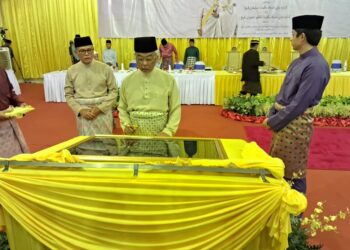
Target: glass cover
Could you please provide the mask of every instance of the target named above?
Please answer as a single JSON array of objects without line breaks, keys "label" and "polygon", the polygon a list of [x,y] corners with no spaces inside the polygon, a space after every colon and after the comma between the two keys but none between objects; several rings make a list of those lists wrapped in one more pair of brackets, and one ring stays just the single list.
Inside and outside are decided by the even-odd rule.
[{"label": "glass cover", "polygon": [[194,139],[172,138],[135,138],[125,137],[127,138],[119,137],[99,137],[97,136],[67,149],[74,155],[91,155],[131,157],[173,157],[190,158],[213,159],[226,159],[220,140],[210,139]]}]

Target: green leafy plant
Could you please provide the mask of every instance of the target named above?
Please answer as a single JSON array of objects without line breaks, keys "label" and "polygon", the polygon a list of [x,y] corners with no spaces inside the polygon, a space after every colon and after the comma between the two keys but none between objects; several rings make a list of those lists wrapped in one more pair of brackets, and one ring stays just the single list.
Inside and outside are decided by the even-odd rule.
[{"label": "green leafy plant", "polygon": [[306,228],[302,227],[300,218],[295,216],[291,216],[291,223],[292,231],[289,235],[288,237],[288,241],[289,247],[288,245],[288,250],[300,250],[321,249],[323,245],[309,245],[308,242],[309,237],[308,232]]},{"label": "green leafy plant", "polygon": [[240,96],[229,97],[231,98],[226,98],[224,102],[224,109],[226,109],[234,111],[234,112],[246,115],[252,115],[261,116],[266,114],[274,101],[274,97],[267,97],[260,95],[255,96],[243,95],[238,95]]},{"label": "green leafy plant", "polygon": [[0,250],[8,250],[10,249],[6,233],[5,232],[1,232],[0,235]]},{"label": "green leafy plant", "polygon": [[[275,101],[275,96],[264,96],[260,95],[254,96],[245,95],[240,95],[227,98],[225,98],[224,105],[224,109],[232,111],[240,114],[247,115],[262,116],[266,116]],[[314,117],[329,117],[350,118],[350,97],[334,96],[326,96],[321,99],[320,104],[314,107],[312,112]]]}]

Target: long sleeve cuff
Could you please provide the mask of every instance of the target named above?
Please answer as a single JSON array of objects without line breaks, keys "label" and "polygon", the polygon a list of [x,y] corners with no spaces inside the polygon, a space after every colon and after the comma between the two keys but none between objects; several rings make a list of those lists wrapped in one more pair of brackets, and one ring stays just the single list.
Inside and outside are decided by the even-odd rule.
[{"label": "long sleeve cuff", "polygon": [[173,133],[169,130],[171,129],[165,128],[161,131],[164,133],[170,136],[173,136]]}]

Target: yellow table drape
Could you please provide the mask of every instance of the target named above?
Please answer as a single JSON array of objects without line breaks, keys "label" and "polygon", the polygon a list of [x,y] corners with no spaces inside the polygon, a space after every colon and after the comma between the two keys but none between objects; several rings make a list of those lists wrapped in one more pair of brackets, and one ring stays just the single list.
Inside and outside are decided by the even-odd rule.
[{"label": "yellow table drape", "polygon": [[[224,98],[238,95],[242,88],[243,84],[241,81],[241,73],[231,73],[224,71],[216,71],[215,78],[215,105],[224,105]],[[328,95],[337,96],[350,96],[350,72],[332,72],[330,81],[328,84],[324,93],[324,96]],[[261,82],[263,95],[267,96],[276,95],[279,91],[285,77],[285,73],[279,73],[277,74],[261,74]]]},{"label": "yellow table drape", "polygon": [[[292,189],[282,178],[267,177],[267,182],[263,182],[259,176],[252,175],[221,173],[205,173],[174,171],[140,170],[139,175],[134,177],[131,170],[106,168],[57,169],[48,167],[34,168],[29,165],[24,167],[12,166],[9,171],[0,173],[0,203],[4,214],[2,224],[6,225],[11,249],[156,249],[265,249],[286,249],[288,242],[288,235],[291,231],[290,222],[290,214],[298,214],[306,209],[306,197]],[[269,164],[284,171],[282,161],[275,161],[255,145],[241,140],[221,140],[226,151],[231,149],[227,156],[238,166],[252,165],[256,168],[264,168]],[[44,155],[51,161],[55,159],[77,162],[67,151],[59,152],[51,152],[45,150],[36,154],[33,158],[46,161]],[[28,161],[30,155],[20,156],[11,159]],[[260,158],[261,165],[254,163]]]}]

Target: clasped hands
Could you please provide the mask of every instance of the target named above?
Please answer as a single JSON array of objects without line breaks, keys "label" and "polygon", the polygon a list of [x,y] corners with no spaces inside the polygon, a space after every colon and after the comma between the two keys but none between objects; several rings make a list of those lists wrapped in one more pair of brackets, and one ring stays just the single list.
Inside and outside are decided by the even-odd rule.
[{"label": "clasped hands", "polygon": [[94,106],[91,107],[87,108],[85,108],[81,109],[79,113],[80,113],[80,116],[87,120],[94,120],[98,115],[102,113],[102,112],[98,107]]}]

